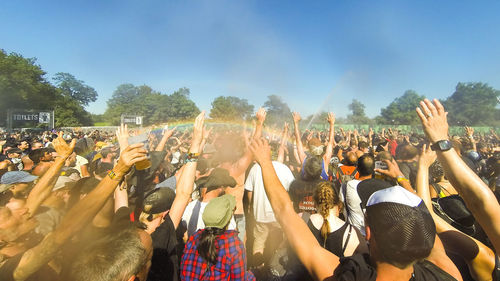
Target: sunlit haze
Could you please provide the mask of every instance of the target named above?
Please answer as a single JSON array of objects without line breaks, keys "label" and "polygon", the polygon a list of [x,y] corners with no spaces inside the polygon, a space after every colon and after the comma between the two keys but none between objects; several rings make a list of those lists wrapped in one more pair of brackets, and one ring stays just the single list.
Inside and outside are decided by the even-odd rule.
[{"label": "sunlit haze", "polygon": [[291,109],[306,114],[314,114],[323,104],[325,110],[334,111],[340,116],[348,115],[347,106],[354,97],[366,104],[366,113],[371,117],[380,113],[380,109],[410,89],[428,97],[444,98],[451,95],[458,82],[483,82],[500,89],[500,1],[232,1],[226,0],[178,1],[37,1],[1,1],[0,6],[0,47],[7,52],[15,52],[27,57],[34,57],[50,79],[56,72],[68,72],[98,90],[98,100],[86,108],[93,113],[104,113],[107,100],[121,83],[145,84],[168,95],[182,86],[191,89],[191,97],[200,109],[210,110],[212,100],[219,95],[242,97],[259,108],[271,94],[282,96]]}]

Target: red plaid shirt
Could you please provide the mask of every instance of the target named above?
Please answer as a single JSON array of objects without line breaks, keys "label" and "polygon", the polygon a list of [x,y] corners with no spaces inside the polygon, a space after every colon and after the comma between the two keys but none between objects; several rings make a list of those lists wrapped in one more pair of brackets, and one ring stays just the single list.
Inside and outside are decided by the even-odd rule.
[{"label": "red plaid shirt", "polygon": [[197,246],[202,230],[199,230],[190,237],[185,247],[181,262],[181,280],[255,280],[254,274],[246,270],[246,261],[245,250],[241,241],[238,237],[236,231],[232,230],[227,230],[215,240],[218,255],[216,264],[210,266],[198,253]]}]

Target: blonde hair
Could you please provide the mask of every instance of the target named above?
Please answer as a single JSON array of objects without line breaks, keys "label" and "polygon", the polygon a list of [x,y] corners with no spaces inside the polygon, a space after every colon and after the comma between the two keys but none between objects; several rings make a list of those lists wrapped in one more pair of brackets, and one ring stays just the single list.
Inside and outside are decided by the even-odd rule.
[{"label": "blonde hair", "polygon": [[335,191],[330,182],[320,182],[315,189],[313,197],[315,202],[318,213],[323,217],[323,223],[320,230],[321,235],[324,240],[323,247],[325,246],[327,237],[331,230],[330,224],[327,219],[331,209],[337,206],[341,208],[342,204],[339,197],[337,192]]}]

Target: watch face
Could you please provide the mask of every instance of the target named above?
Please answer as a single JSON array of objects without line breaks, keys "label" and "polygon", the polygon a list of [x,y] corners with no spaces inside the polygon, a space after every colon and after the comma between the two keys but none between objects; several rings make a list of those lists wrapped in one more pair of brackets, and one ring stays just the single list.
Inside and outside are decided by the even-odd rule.
[{"label": "watch face", "polygon": [[436,141],[435,146],[436,148],[441,151],[446,151],[452,148],[451,142],[448,140],[442,140],[437,142]]}]

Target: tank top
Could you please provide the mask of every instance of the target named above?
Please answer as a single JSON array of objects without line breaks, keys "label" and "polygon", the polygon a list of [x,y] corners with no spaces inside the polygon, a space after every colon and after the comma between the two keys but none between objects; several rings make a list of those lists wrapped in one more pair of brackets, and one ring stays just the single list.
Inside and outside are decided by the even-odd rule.
[{"label": "tank top", "polygon": [[308,226],[320,245],[324,246],[324,248],[333,253],[339,257],[344,257],[343,248],[343,239],[345,232],[348,228],[348,224],[347,222],[338,229],[328,234],[326,240],[326,244],[321,234],[321,231],[316,228],[313,224],[311,220],[308,221]]}]

